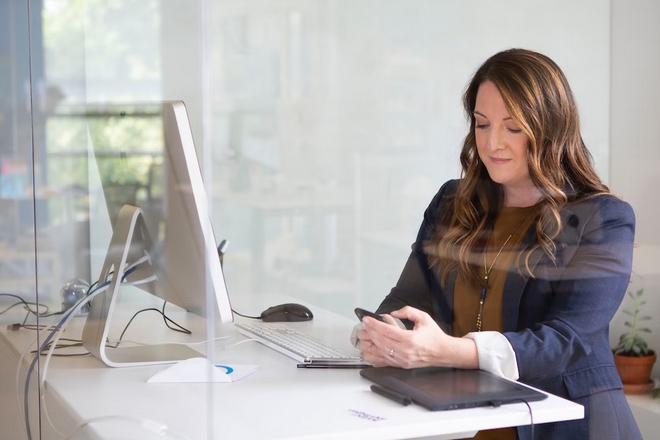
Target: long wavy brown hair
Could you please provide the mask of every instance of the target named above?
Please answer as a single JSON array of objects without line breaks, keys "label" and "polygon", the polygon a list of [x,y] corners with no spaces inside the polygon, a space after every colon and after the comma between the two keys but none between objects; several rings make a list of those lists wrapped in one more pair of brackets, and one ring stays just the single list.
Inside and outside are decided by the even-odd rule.
[{"label": "long wavy brown hair", "polygon": [[561,228],[559,212],[565,205],[609,192],[596,173],[592,164],[592,158],[581,137],[578,110],[566,77],[556,63],[546,56],[525,49],[511,49],[493,55],[476,71],[463,96],[463,105],[471,128],[464,141],[460,157],[462,169],[461,179],[456,192],[450,201],[451,206],[445,210],[429,244],[430,264],[439,271],[443,284],[448,274],[455,270],[469,282],[475,285],[482,283],[482,266],[470,263],[470,256],[482,252],[495,220],[504,202],[504,190],[501,185],[492,181],[485,166],[480,160],[475,139],[475,118],[474,113],[478,91],[481,84],[490,80],[497,88],[512,119],[529,138],[527,161],[531,180],[543,195],[537,204],[539,215],[535,231],[536,242],[523,252],[526,270],[532,276],[528,263],[529,255],[539,247],[554,260],[555,250],[554,241]]}]

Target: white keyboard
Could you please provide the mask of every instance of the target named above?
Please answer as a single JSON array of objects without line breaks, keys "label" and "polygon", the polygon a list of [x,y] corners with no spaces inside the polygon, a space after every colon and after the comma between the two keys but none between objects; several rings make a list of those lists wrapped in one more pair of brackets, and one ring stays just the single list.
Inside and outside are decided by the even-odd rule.
[{"label": "white keyboard", "polygon": [[275,323],[251,322],[249,323],[234,323],[239,332],[266,345],[271,348],[303,363],[312,363],[316,362],[344,364],[364,364],[363,360],[358,356],[348,354],[333,348],[306,335],[281,324]]}]

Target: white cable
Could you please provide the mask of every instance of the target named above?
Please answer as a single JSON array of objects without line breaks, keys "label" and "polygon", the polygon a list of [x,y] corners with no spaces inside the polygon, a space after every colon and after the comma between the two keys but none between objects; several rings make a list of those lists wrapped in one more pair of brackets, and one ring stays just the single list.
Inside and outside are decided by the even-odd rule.
[{"label": "white cable", "polygon": [[144,249],[143,251],[145,255],[131,264],[127,266],[126,267],[123,272],[124,274],[133,268],[146,261],[148,261],[150,266],[151,264],[151,260],[149,255]]},{"label": "white cable", "polygon": [[[54,349],[69,319],[77,313],[83,305],[87,303],[98,294],[106,290],[111,283],[107,280],[103,285],[99,286],[95,291],[82,298],[75,304],[73,308],[67,310],[65,316],[56,324],[55,328],[51,330],[49,326],[30,343],[22,353],[19,360],[16,379],[17,395],[19,402],[19,406],[26,434],[29,434],[27,424],[27,416],[26,412],[27,408],[23,408],[23,404],[27,405],[28,396],[24,393],[25,404],[20,400],[21,394],[18,388],[20,377],[20,368],[27,353],[34,342],[40,340],[40,336],[49,333],[48,339],[55,336],[46,358],[39,382],[41,391],[40,396],[42,399],[45,395],[45,384],[47,368]],[[123,275],[124,278],[129,271],[139,264],[151,260],[145,250],[145,255],[132,264],[128,266]],[[144,279],[122,284],[131,285],[137,285],[157,279],[155,275],[153,275]],[[25,381],[26,391],[31,376],[27,374]],[[35,356],[40,356],[43,347],[39,347]],[[60,434],[53,424],[51,419],[47,417],[53,429]],[[32,364],[28,372],[32,372]]]},{"label": "white cable", "polygon": [[52,323],[46,326],[30,343],[26,345],[25,349],[22,351],[17,364],[16,381],[16,394],[19,404],[19,408],[21,419],[25,422],[25,416],[22,399],[23,395],[19,389],[20,377],[21,368],[24,360],[31,348],[40,340],[44,340],[46,334],[52,332],[51,324],[55,322],[59,318],[53,318]]},{"label": "white cable", "polygon": [[54,340],[50,341],[50,347],[44,362],[44,365],[40,375],[41,396],[43,396],[45,389],[45,381],[49,363],[53,353],[66,326],[71,318],[76,315],[79,310],[96,296],[106,290],[109,286],[104,284],[92,293],[82,298],[78,301],[67,315],[63,318],[58,326],[59,327],[54,330],[55,334]]},{"label": "white cable", "polygon": [[[71,310],[60,322],[55,335],[45,359],[44,366],[40,375],[40,387],[41,391],[40,396],[45,405],[45,395],[46,387],[45,383],[48,366],[53,353],[66,326],[70,318],[75,315],[82,307],[96,296],[109,288],[109,283],[100,287],[92,293],[80,299]],[[157,279],[155,275],[149,277],[131,282],[124,282],[120,284],[123,286],[129,285],[131,286],[146,283]],[[47,409],[43,408],[47,416],[46,417],[54,431],[61,437],[66,437],[54,425],[48,414]],[[137,261],[146,261],[145,256],[141,259]],[[127,271],[136,266],[134,263]]]},{"label": "white cable", "polygon": [[50,339],[59,329],[63,322],[72,316],[73,310],[68,310],[56,325],[54,329],[51,329],[49,325],[41,334],[38,334],[37,338],[27,345],[25,349],[20,356],[17,369],[17,392],[20,375],[20,369],[23,363],[23,360],[35,341],[37,344],[37,352],[33,358],[27,372],[24,385],[26,386],[23,395],[24,402],[20,402],[20,390],[17,394],[19,397],[19,408],[21,408],[21,415],[24,423],[23,425],[28,439],[31,439],[28,425],[27,404],[29,397],[27,393],[30,377],[34,367],[36,360],[44,346],[42,343],[41,347],[38,343],[41,336],[49,332],[49,335],[43,339],[45,340]]},{"label": "white cable", "polygon": [[63,437],[64,440],[71,440],[80,431],[91,424],[116,419],[129,421],[134,423],[147,431],[157,434],[160,437],[168,437],[175,440],[191,440],[188,436],[172,430],[166,425],[162,423],[148,419],[140,419],[128,416],[107,415],[109,416],[102,416],[94,417],[84,421],[76,426],[69,434]]},{"label": "white cable", "polygon": [[[42,388],[42,397],[44,392],[46,375],[50,360],[60,338],[70,318],[76,315],[79,310],[94,297],[103,292],[109,287],[109,283],[100,287],[92,293],[80,299],[74,306],[71,312],[64,317],[59,325],[59,327],[56,331],[55,338],[52,342],[44,362],[44,366],[41,375],[40,384]],[[131,282],[120,283],[123,285],[137,285],[152,281],[155,279],[155,275],[153,275],[144,279]]]},{"label": "white cable", "polygon": [[233,344],[229,346],[230,348],[244,343],[251,342],[261,342],[257,339],[248,337],[248,339],[242,340]]},{"label": "white cable", "polygon": [[46,335],[53,332],[56,325],[64,318],[54,317],[34,339],[28,344],[26,344],[25,349],[22,351],[17,364],[16,381],[16,386],[17,398],[19,402],[19,409],[22,419],[25,420],[25,415],[22,402],[21,401],[22,394],[19,389],[21,368],[24,360],[30,350],[38,341],[46,339]]},{"label": "white cable", "polygon": [[220,336],[222,337],[218,337],[197,342],[184,343],[178,342],[169,342],[173,344],[190,345],[198,345],[219,340],[232,338],[232,336]]},{"label": "white cable", "polygon": [[[59,436],[63,437],[65,435],[56,428],[45,407],[45,393],[46,389],[45,384],[45,380],[49,362],[53,352],[58,343],[62,333],[64,332],[66,325],[71,317],[75,316],[78,311],[93,298],[97,295],[107,290],[108,285],[107,284],[100,287],[92,293],[80,299],[72,308],[68,310],[66,315],[60,319],[54,330],[48,330],[56,337],[50,341],[51,346],[50,347],[44,363],[43,369],[40,373],[39,387],[41,400],[44,404],[42,406],[46,415],[46,417],[52,428]],[[40,356],[40,350],[39,348],[35,356]],[[23,411],[22,416],[25,421],[25,414]],[[32,344],[27,346],[28,350]],[[19,365],[22,363],[22,357]],[[21,404],[18,405],[22,408]]]},{"label": "white cable", "polygon": [[[185,345],[187,346],[204,344],[206,343],[224,339],[232,338],[232,336],[222,336],[202,341],[194,342],[165,341],[159,343],[165,344],[180,345]],[[121,341],[110,341],[109,344],[117,345],[120,344],[130,343],[142,346],[151,344],[135,341],[122,339]]]},{"label": "white cable", "polygon": [[128,282],[122,282],[122,286],[134,286],[147,283],[150,282],[155,281],[158,279],[156,275],[152,275],[148,277],[140,280]]},{"label": "white cable", "polygon": [[51,428],[55,433],[57,435],[62,438],[66,437],[67,434],[64,433],[59,430],[55,425],[55,424],[51,418],[49,413],[47,409],[46,401],[45,400],[46,396],[45,392],[41,398],[41,406],[43,410],[43,412]]}]

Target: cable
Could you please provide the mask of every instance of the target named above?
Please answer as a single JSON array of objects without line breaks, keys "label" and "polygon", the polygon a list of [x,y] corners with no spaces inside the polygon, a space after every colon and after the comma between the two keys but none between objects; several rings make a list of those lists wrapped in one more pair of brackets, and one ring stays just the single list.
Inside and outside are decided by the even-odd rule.
[{"label": "cable", "polygon": [[[218,340],[227,339],[233,338],[233,336],[221,336],[202,341],[194,342],[167,341],[163,341],[162,344],[175,345],[183,345],[187,346],[205,344],[209,342],[218,341]],[[149,345],[142,342],[135,341],[129,340],[122,340],[121,343],[126,344],[131,343],[129,344],[141,345],[139,346]],[[114,348],[119,344],[119,341],[115,342],[108,342],[107,347]],[[245,342],[244,340],[240,342]],[[108,344],[113,344],[109,346]]]},{"label": "cable", "polygon": [[[533,412],[531,406],[527,400],[520,398],[516,398],[506,401],[509,402],[513,402],[518,401],[524,403],[528,408],[529,413],[530,417],[530,425],[531,433],[530,440],[534,440],[534,425]],[[491,402],[492,405],[496,407],[500,405],[502,403],[496,402]]]},{"label": "cable", "polygon": [[[19,388],[21,367],[24,359],[32,346],[40,340],[46,338],[46,334],[51,333],[55,330],[54,323],[41,326],[35,326],[33,330],[39,330],[44,329],[28,344],[26,344],[25,348],[21,353],[17,364],[16,381],[16,395],[18,399],[18,407],[21,412],[21,417],[25,417],[22,411],[23,407],[21,403],[20,391]],[[25,328],[32,328],[31,326],[27,326],[23,324],[13,324],[12,327],[18,329],[22,327]],[[55,314],[45,315],[48,316],[52,316]],[[25,379],[28,380],[29,376]]]},{"label": "cable", "polygon": [[[95,291],[90,293],[85,297],[81,298],[72,308],[68,310],[64,316],[57,324],[54,329],[49,333],[44,342],[39,348],[39,352],[43,351],[54,335],[60,335],[59,330],[68,320],[73,314],[77,313],[80,308],[100,293],[106,290],[110,284],[109,280],[98,287]],[[28,368],[25,384],[24,395],[24,415],[26,431],[28,440],[32,440],[29,418],[29,393],[30,377],[40,356],[34,356]],[[56,337],[54,344],[50,349],[44,365],[42,380],[45,380],[47,368],[50,357],[59,337]],[[44,385],[40,379],[39,385],[42,390]]]},{"label": "cable", "polygon": [[[45,361],[40,384],[43,389],[45,383],[46,373],[50,359],[56,346],[61,334],[60,329],[64,329],[64,325],[73,314],[72,314],[71,310],[75,310],[76,313],[84,305],[90,301],[95,296],[105,290],[110,285],[111,281],[107,281],[102,284],[93,292],[82,298],[69,310],[65,316],[50,334],[49,337],[42,346],[39,351],[43,351],[51,336],[55,334],[56,336],[53,344],[51,344]],[[149,282],[155,280],[155,275],[153,275],[144,279],[131,282],[122,282],[123,285],[133,286]],[[126,279],[126,277],[136,270],[137,264],[131,264],[122,277],[122,281]],[[148,260],[148,255],[138,260],[143,262]],[[29,378],[30,371],[28,375]]]},{"label": "cable", "polygon": [[531,406],[527,401],[523,399],[518,399],[520,400],[524,403],[525,403],[528,408],[530,416],[530,418],[531,440],[534,440],[534,425],[533,412]]},{"label": "cable", "polygon": [[[66,311],[63,318],[59,321],[55,327],[48,335],[38,350],[40,353],[47,347],[54,335],[55,337],[54,342],[50,347],[44,363],[43,373],[39,382],[42,393],[43,393],[47,369],[50,359],[59,339],[61,333],[58,331],[67,323],[71,316],[78,312],[82,306],[86,304],[93,299],[93,297],[106,290],[112,281],[106,281],[93,291],[90,288],[87,295],[79,300],[73,307]],[[26,432],[28,440],[32,440],[29,418],[29,413],[28,409],[29,403],[29,392],[30,378],[39,357],[35,355],[28,369],[25,382],[23,407]],[[148,254],[128,266],[122,277],[121,282],[125,280],[127,276],[134,272],[139,262],[149,261]],[[151,281],[156,278],[154,275],[144,280],[140,280],[124,284],[131,285],[136,285]],[[20,375],[20,367],[24,355],[22,355],[17,374],[17,382]],[[37,340],[40,338],[38,334]]]},{"label": "cable", "polygon": [[[27,352],[34,342],[39,341],[40,337],[48,333],[37,351],[40,355],[34,356],[28,368],[25,380],[22,409],[26,432],[28,440],[32,440],[29,416],[29,396],[30,378],[40,357],[44,350],[48,350],[39,382],[41,392],[40,398],[45,400],[45,385],[46,375],[50,359],[55,349],[74,345],[61,346],[58,343],[65,326],[70,318],[76,314],[80,309],[97,295],[106,290],[111,285],[111,280],[107,280],[92,291],[92,288],[98,281],[91,285],[88,290],[87,295],[77,301],[73,307],[60,313],[64,315],[54,327],[48,327],[39,334],[32,343],[28,345],[21,355],[18,365],[16,380],[17,389],[20,377],[20,367]],[[138,265],[145,262],[151,263],[149,255],[145,252],[144,256],[127,266],[120,281],[120,285],[138,285],[158,280],[155,274],[141,280],[126,282],[126,278],[135,271]],[[161,435],[167,434],[167,426],[146,420],[130,419],[137,421],[144,427]],[[168,318],[164,313],[165,303],[162,312],[157,309],[152,309],[162,314],[168,328],[190,334],[191,332]],[[110,416],[91,419],[84,422],[76,428],[67,438],[71,438],[76,432],[95,421],[114,417]],[[117,344],[118,345],[126,330],[135,316],[141,312],[147,310],[142,310],[134,315],[125,328]],[[55,427],[46,411],[46,415],[54,430],[64,437]],[[178,330],[167,325],[168,320],[178,327]],[[174,433],[176,438],[186,438],[178,434]],[[25,302],[22,298],[15,295],[6,294],[16,297]],[[38,314],[30,309],[28,304],[28,311]],[[26,325],[27,315],[25,320],[22,325]],[[19,396],[19,409],[21,407]],[[108,277],[114,272],[110,272]],[[34,328],[38,330],[39,326]]]},{"label": "cable", "polygon": [[[40,339],[45,338],[45,336],[48,332],[52,331],[51,328],[46,328],[36,336],[30,343],[26,345],[19,358],[17,365],[16,377],[15,381],[16,385],[16,396],[18,400],[18,408],[22,419],[25,420],[25,414],[23,404],[21,400],[21,395],[19,387],[20,380],[21,366],[23,365],[23,361],[32,346]],[[26,377],[26,381],[30,378]]]},{"label": "cable", "polygon": [[[89,286],[87,294],[89,295],[90,292],[94,290],[91,290],[100,282],[97,280]],[[114,273],[114,271],[110,271],[108,274],[108,276],[113,275]]]},{"label": "cable", "polygon": [[[58,344],[55,346],[55,350],[60,349],[64,349],[76,347],[82,347],[83,345],[81,340],[66,338],[60,338],[61,342],[62,341],[72,342],[69,344]],[[52,357],[53,356],[64,357],[75,357],[86,356],[90,354],[88,351],[81,353],[71,353],[59,354],[53,353]],[[52,342],[50,342],[46,348],[50,349]],[[31,353],[38,353],[38,350],[32,350]],[[39,353],[39,355],[44,356],[47,354],[45,353]]]},{"label": "cable", "polygon": [[148,261],[150,266],[151,266],[151,260],[149,254],[144,250],[143,249],[144,256],[132,263],[126,266],[122,280],[128,275],[134,271],[137,266],[144,262]]},{"label": "cable", "polygon": [[[16,395],[18,399],[18,408],[21,413],[21,417],[25,420],[25,409],[21,401],[21,394],[19,389],[21,366],[23,365],[23,361],[32,346],[40,340],[40,339],[45,338],[47,333],[52,332],[52,328],[48,327],[42,331],[28,344],[27,343],[19,358],[17,365],[16,378]],[[29,372],[26,378],[26,385],[29,380]]]},{"label": "cable", "polygon": [[[177,433],[173,432],[170,434],[166,425],[158,424],[152,421],[146,420],[133,419],[129,417],[115,416],[104,416],[87,420],[79,425],[68,435],[62,434],[55,426],[48,413],[47,409],[44,406],[44,411],[51,426],[60,436],[67,439],[72,437],[79,431],[93,422],[109,418],[114,418],[127,419],[139,422],[141,426],[154,432],[161,436],[174,434],[174,438],[187,438]],[[46,360],[41,380],[41,389],[45,391],[45,381],[48,361],[53,354],[53,350],[57,348],[61,332],[59,332],[51,344]],[[85,297],[75,305],[73,309],[77,310],[82,307],[85,303],[89,301],[100,292],[95,291]],[[141,312],[150,309],[146,309],[136,313],[130,320],[116,345],[118,346],[124,333],[135,316]],[[98,288],[105,290],[107,282]],[[45,393],[42,397],[42,401],[45,402]],[[56,326],[56,331],[60,330],[60,326]],[[154,308],[150,310],[161,311]],[[25,410],[27,415],[27,404]],[[65,319],[70,318],[69,314]],[[154,429],[157,425],[159,429]],[[79,356],[84,354],[76,354]],[[44,346],[42,344],[42,351]]]},{"label": "cable", "polygon": [[[56,346],[55,349],[62,348],[74,347],[82,345],[82,341],[79,339],[64,338],[60,338],[60,340],[72,343],[64,345],[60,344],[57,348]],[[33,350],[29,353],[38,353],[38,351],[39,350]],[[53,342],[49,342],[48,345],[48,349],[52,343]],[[42,357],[44,353],[39,353]]]},{"label": "cable", "polygon": [[61,311],[44,314],[38,315],[39,317],[43,318],[48,317],[61,315],[65,313],[65,311],[63,310]]},{"label": "cable", "polygon": [[[163,315],[163,319],[165,324],[169,329],[180,332],[190,335],[192,332],[184,327],[175,322],[166,316],[165,312],[165,308],[168,301],[164,301],[162,308],[161,314]],[[177,328],[171,327],[168,322],[171,322],[179,328]]]},{"label": "cable", "polygon": [[[15,381],[16,385],[16,394],[18,401],[19,412],[21,412],[21,417],[29,423],[26,418],[21,400],[21,395],[19,387],[21,368],[24,359],[32,346],[40,340],[45,339],[47,333],[53,332],[54,328],[50,324],[45,326],[46,328],[33,339],[25,348],[21,353],[17,366],[16,377]],[[95,291],[93,289],[99,282],[98,280],[88,287],[87,295]],[[30,372],[26,377],[26,385],[29,380]],[[63,311],[56,314],[64,314],[67,311]],[[115,271],[111,271],[108,276],[112,275]],[[18,328],[20,328],[22,324],[17,324]],[[47,315],[48,316],[57,315],[55,314]],[[25,434],[29,434],[29,432]]]},{"label": "cable", "polygon": [[126,420],[135,423],[145,430],[154,433],[160,437],[169,437],[175,440],[190,440],[190,438],[178,432],[174,431],[164,424],[159,422],[148,419],[140,419],[128,416],[119,416],[111,415],[109,416],[101,416],[92,418],[85,421],[76,426],[68,435],[63,436],[64,440],[72,439],[78,432],[91,424],[113,419]]},{"label": "cable", "polygon": [[247,339],[244,339],[233,344],[228,347],[234,347],[241,344],[249,342],[262,342],[255,338],[248,337]]},{"label": "cable", "polygon": [[[124,328],[117,342],[117,347],[121,342],[124,335],[130,325],[136,316],[143,312],[150,311],[154,311],[160,313],[163,317],[168,328],[183,333],[190,335],[192,332],[184,327],[175,322],[165,315],[163,311],[155,308],[147,308],[138,311],[132,316]],[[169,326],[167,322],[170,322],[178,327],[178,329]]]},{"label": "cable", "polygon": [[[49,309],[47,305],[35,302],[29,302],[24,300],[21,296],[13,294],[5,293],[0,293],[0,296],[6,296],[15,298],[19,300],[19,302],[17,302],[8,307],[4,310],[0,311],[0,314],[4,314],[9,310],[18,305],[23,304],[28,311],[33,314],[37,316],[46,316],[46,313],[48,313]],[[38,307],[42,307],[46,309],[44,312],[38,312]],[[30,305],[33,305],[37,307],[37,311],[30,308]]]},{"label": "cable", "polygon": [[245,318],[254,319],[258,320],[262,319],[259,315],[259,317],[245,315],[237,312],[233,309],[232,308],[232,312],[235,314]]},{"label": "cable", "polygon": [[37,331],[46,329],[47,330],[52,330],[55,328],[51,326],[43,324],[35,325],[37,324],[15,324],[20,328],[24,328],[28,330],[33,330]]},{"label": "cable", "polygon": [[[227,248],[229,244],[229,241],[223,238],[217,248],[218,255],[220,262],[222,272],[224,277],[224,256],[226,252]],[[236,312],[232,307],[231,311],[235,314],[245,318],[252,319],[261,319],[261,317],[249,316]]]},{"label": "cable", "polygon": [[[112,281],[106,281],[97,288],[92,291],[92,287],[99,282],[94,283],[88,290],[87,295],[79,300],[73,307],[66,311],[63,318],[57,323],[53,329],[44,330],[42,333],[50,332],[38,350],[39,354],[48,348],[43,370],[40,381],[41,397],[45,397],[45,384],[46,374],[49,362],[54,350],[58,347],[58,342],[65,325],[69,319],[94,297],[108,288]],[[29,418],[29,392],[30,378],[39,357],[35,355],[27,371],[24,390],[23,413],[28,440],[32,440]],[[124,285],[137,285],[153,281],[158,278],[154,275],[144,279],[130,282],[125,282],[126,278],[135,271],[137,266],[146,261],[150,261],[149,255],[145,251],[145,256],[128,266],[124,273],[120,282]],[[17,387],[20,376],[20,366],[27,350],[22,353],[17,372]],[[56,337],[51,344],[52,337]],[[40,334],[35,340],[39,340]],[[108,276],[113,273],[111,271]]]}]

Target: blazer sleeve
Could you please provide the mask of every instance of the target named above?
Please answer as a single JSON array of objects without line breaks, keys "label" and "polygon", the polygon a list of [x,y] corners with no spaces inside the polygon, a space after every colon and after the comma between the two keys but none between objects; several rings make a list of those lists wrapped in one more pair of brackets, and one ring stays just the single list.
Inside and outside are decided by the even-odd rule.
[{"label": "blazer sleeve", "polygon": [[[523,303],[520,310],[521,319],[533,319],[521,331],[504,333],[516,355],[521,381],[538,380],[560,374],[597,350],[594,356],[601,357],[600,362],[605,363],[611,362],[608,339],[608,327],[624,296],[630,279],[635,225],[635,215],[629,204],[611,196],[602,196],[582,203],[582,207],[576,208],[563,227],[573,237],[565,243],[557,243],[557,256],[556,263],[539,264],[534,273],[536,278],[529,281],[522,299]],[[542,315],[536,316],[538,309],[543,309]]]}]

